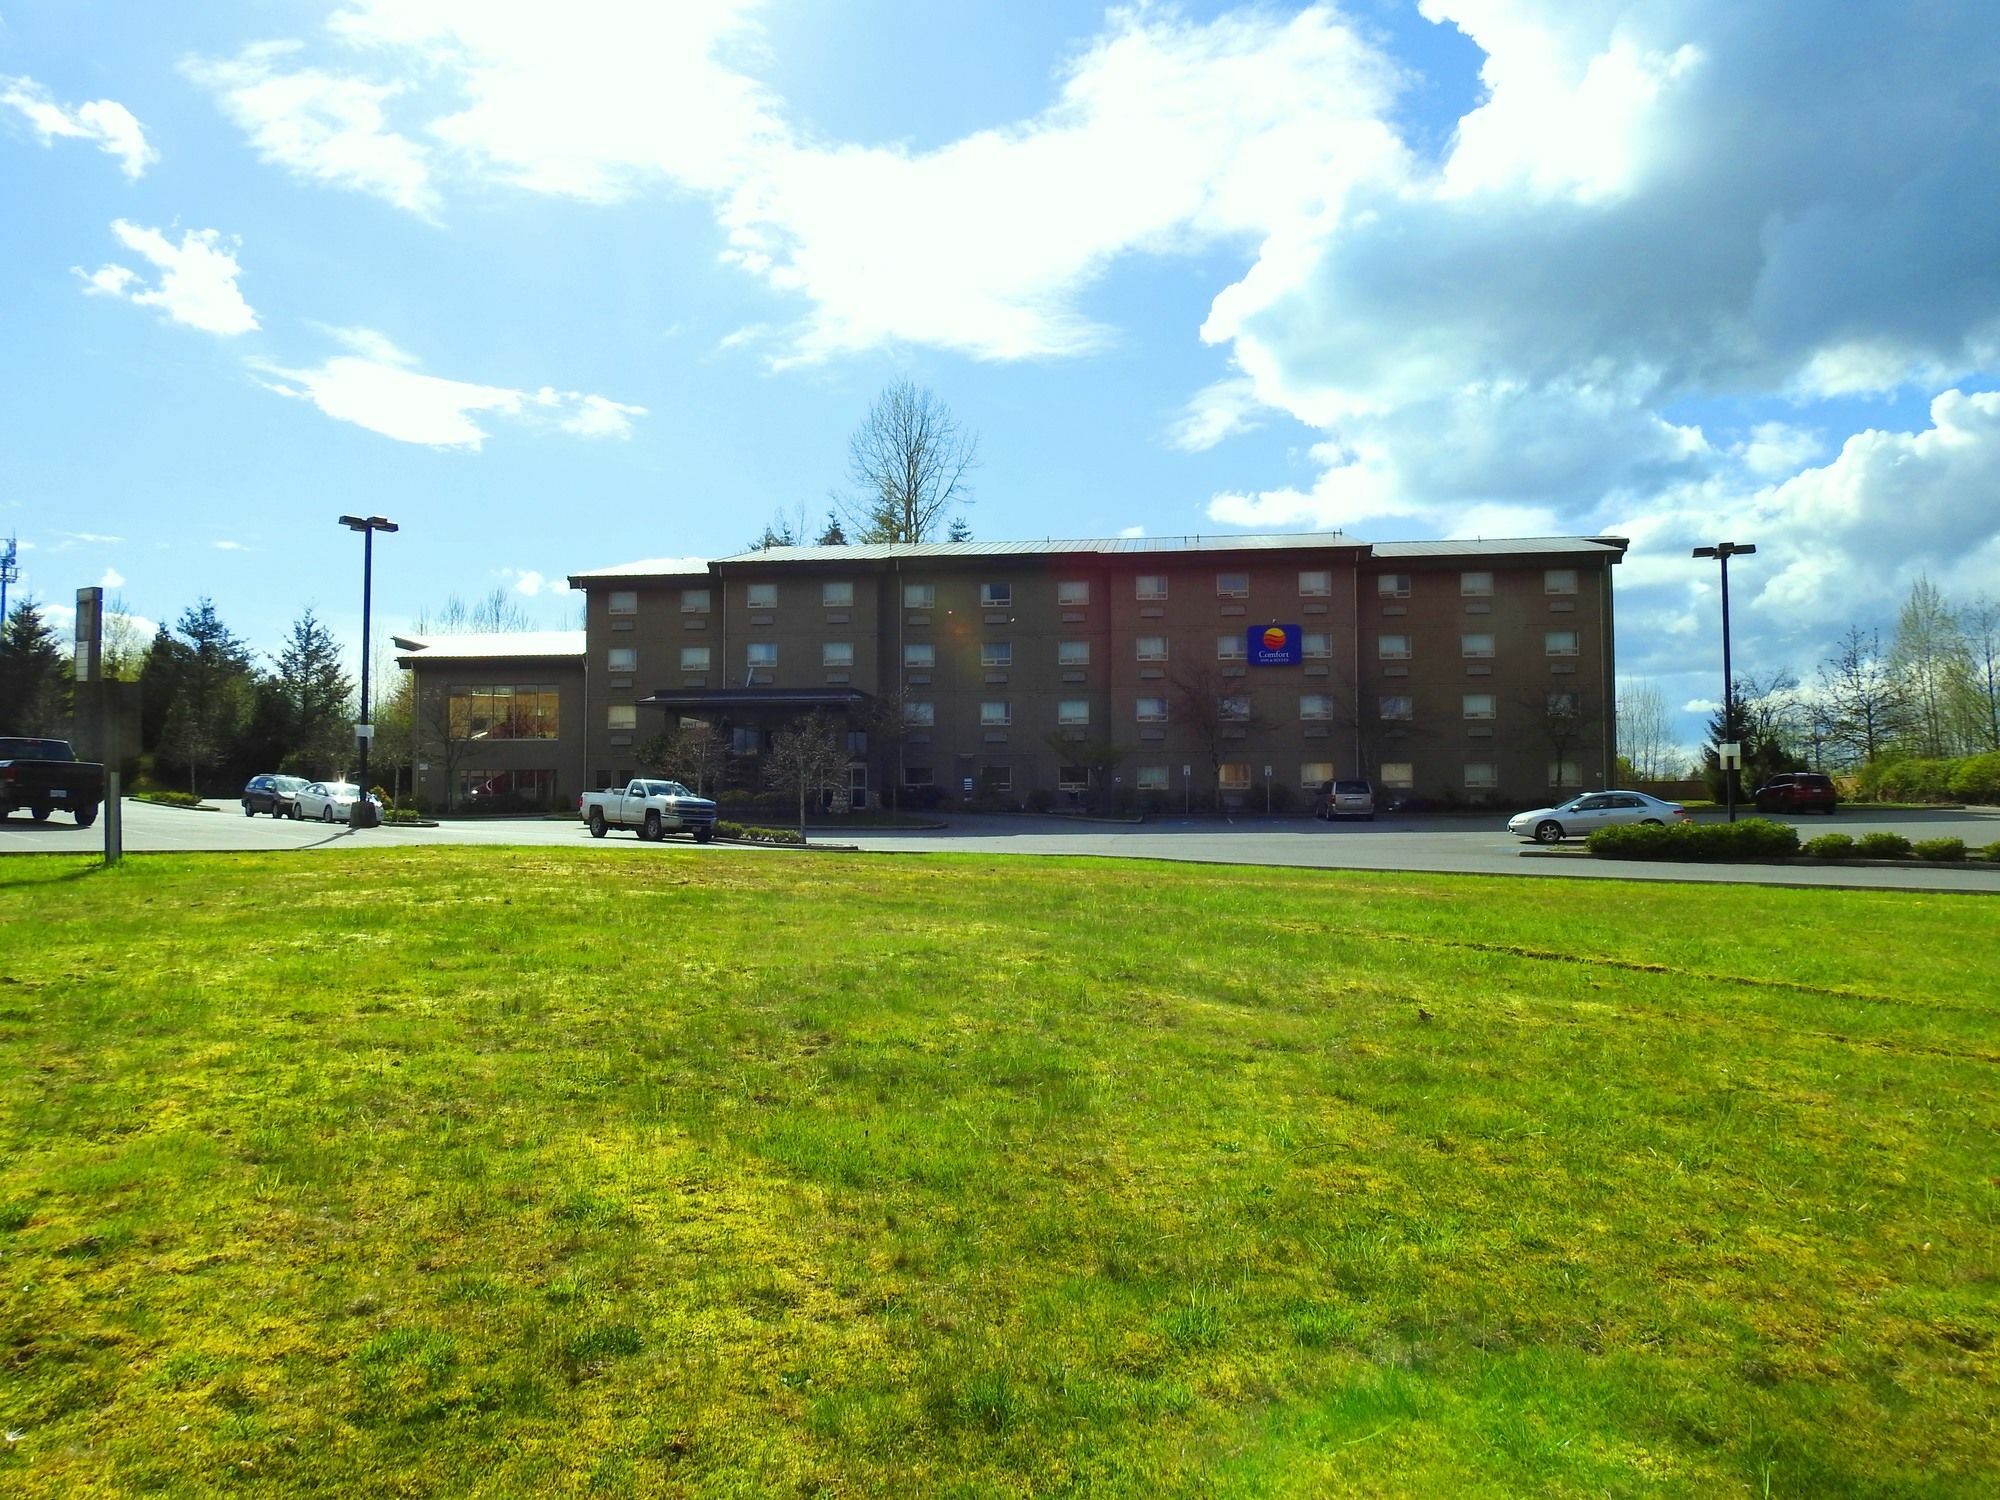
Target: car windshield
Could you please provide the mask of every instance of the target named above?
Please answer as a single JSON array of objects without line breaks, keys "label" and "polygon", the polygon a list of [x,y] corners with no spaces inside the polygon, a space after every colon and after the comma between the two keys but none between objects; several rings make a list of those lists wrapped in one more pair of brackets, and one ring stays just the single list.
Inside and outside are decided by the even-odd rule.
[{"label": "car windshield", "polygon": [[654,780],[643,783],[645,796],[690,797],[695,795],[679,782]]},{"label": "car windshield", "polygon": [[359,789],[354,784],[344,783],[329,783],[324,785],[323,790],[329,796],[353,796],[357,794]]},{"label": "car windshield", "polygon": [[295,791],[309,785],[303,778],[280,776],[273,779],[271,783],[277,790]]}]

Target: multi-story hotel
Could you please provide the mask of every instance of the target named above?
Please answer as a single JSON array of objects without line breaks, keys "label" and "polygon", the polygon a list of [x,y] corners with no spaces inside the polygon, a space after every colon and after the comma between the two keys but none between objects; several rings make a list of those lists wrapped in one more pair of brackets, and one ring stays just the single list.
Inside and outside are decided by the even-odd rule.
[{"label": "multi-story hotel", "polygon": [[820,710],[844,725],[854,800],[874,803],[892,784],[1029,801],[1097,786],[1165,804],[1294,805],[1331,777],[1369,776],[1382,798],[1533,804],[1558,791],[1610,784],[1615,737],[1612,571],[1628,544],[1617,537],[1369,544],[1333,534],[772,548],[713,561],[702,570],[639,562],[570,576],[586,597],[584,631],[514,636],[398,637],[427,713],[417,789],[435,803],[495,790],[556,801],[636,774],[644,741],[686,720],[704,721],[728,737],[733,781],[753,786],[773,729]]}]

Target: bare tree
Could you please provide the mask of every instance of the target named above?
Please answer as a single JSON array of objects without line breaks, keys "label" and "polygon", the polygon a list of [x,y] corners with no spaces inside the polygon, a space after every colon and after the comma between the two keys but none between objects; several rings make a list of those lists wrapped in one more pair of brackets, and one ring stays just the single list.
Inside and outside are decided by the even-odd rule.
[{"label": "bare tree", "polygon": [[1595,704],[1580,690],[1561,690],[1528,695],[1521,704],[1537,724],[1558,766],[1568,765],[1583,742],[1602,728],[1602,715]]},{"label": "bare tree", "polygon": [[1970,694],[1968,719],[1977,742],[1987,750],[2000,750],[2000,602],[1982,594],[1961,612],[1960,623],[1970,665]]},{"label": "bare tree", "polygon": [[471,727],[471,703],[464,698],[454,699],[449,686],[434,684],[422,692],[415,704],[418,756],[433,754],[443,773],[445,790],[441,800],[445,811],[452,810],[456,789],[456,772],[473,742]]},{"label": "bare tree", "polygon": [[435,613],[425,611],[419,615],[415,627],[416,634],[506,633],[533,629],[533,621],[529,613],[513,594],[503,587],[497,587],[470,604],[455,593],[448,596],[444,605]]},{"label": "bare tree", "polygon": [[805,841],[807,800],[838,786],[849,760],[842,731],[832,720],[817,712],[782,727],[773,734],[771,747],[765,758],[764,773],[768,784],[779,790],[797,790],[800,838]]},{"label": "bare tree", "polygon": [[1132,754],[1131,747],[1104,740],[1089,739],[1079,742],[1066,739],[1058,729],[1043,736],[1043,742],[1059,757],[1060,763],[1083,769],[1086,780],[1085,803],[1093,811],[1111,809],[1111,781],[1118,769]]},{"label": "bare tree", "polygon": [[101,664],[103,677],[108,680],[137,681],[147,653],[148,638],[141,630],[125,599],[119,595],[106,603],[102,619]]},{"label": "bare tree", "polygon": [[863,423],[850,439],[849,477],[855,492],[841,503],[859,541],[866,543],[915,543],[929,540],[952,507],[971,503],[967,475],[977,465],[977,436],[964,431],[943,401],[927,388],[905,380],[889,385],[876,400]]},{"label": "bare tree", "polygon": [[664,733],[650,738],[638,747],[637,759],[642,768],[681,781],[701,796],[711,796],[727,760],[729,745],[725,737],[709,723],[702,721],[685,721]]},{"label": "bare tree", "polygon": [[1921,574],[1901,608],[1889,660],[1903,687],[1910,705],[1909,746],[1919,755],[1932,758],[1948,755],[1957,748],[1951,705],[1971,677],[1968,655],[1956,616],[1938,588]]},{"label": "bare tree", "polygon": [[1196,739],[1211,766],[1212,785],[1219,801],[1221,792],[1220,770],[1228,744],[1272,727],[1258,710],[1250,689],[1242,678],[1225,678],[1208,663],[1200,661],[1178,661],[1170,668],[1168,680],[1173,690],[1172,720]]},{"label": "bare tree", "polygon": [[1619,755],[1628,763],[1637,777],[1647,780],[1674,780],[1685,771],[1685,762],[1673,732],[1671,719],[1664,697],[1656,683],[1635,680],[1622,686],[1617,704],[1616,723]]},{"label": "bare tree", "polygon": [[1908,726],[1908,700],[1901,681],[1885,661],[1878,633],[1851,626],[1838,642],[1835,655],[1819,665],[1817,698],[1824,704],[1831,725],[1827,739],[1842,752],[1844,761],[1870,762]]}]

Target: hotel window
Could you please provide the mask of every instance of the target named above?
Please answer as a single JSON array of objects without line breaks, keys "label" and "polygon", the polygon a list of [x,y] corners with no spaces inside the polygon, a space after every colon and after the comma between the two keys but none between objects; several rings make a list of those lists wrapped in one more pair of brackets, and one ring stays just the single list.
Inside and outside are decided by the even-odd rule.
[{"label": "hotel window", "polygon": [[1144,724],[1162,724],[1168,721],[1168,700],[1164,697],[1140,697],[1137,701],[1136,714],[1137,722]]},{"label": "hotel window", "polygon": [[616,673],[629,673],[637,670],[637,649],[628,647],[617,647],[607,650],[607,670]]},{"label": "hotel window", "polygon": [[777,663],[777,647],[775,643],[767,642],[754,642],[747,645],[746,666],[753,671],[760,669],[774,669]]},{"label": "hotel window", "polygon": [[1384,720],[1395,721],[1408,721],[1414,718],[1414,698],[1409,695],[1383,695],[1378,700],[1379,717]]},{"label": "hotel window", "polygon": [[1303,659],[1330,659],[1331,654],[1330,635],[1324,632],[1306,632],[1301,634],[1301,654]]},{"label": "hotel window", "polygon": [[1495,636],[1488,632],[1470,632],[1461,634],[1461,656],[1468,659],[1479,659],[1492,658],[1495,653]]},{"label": "hotel window", "polygon": [[740,755],[756,755],[762,753],[762,730],[755,726],[733,726],[730,732],[732,753]]},{"label": "hotel window", "polygon": [[1008,700],[991,700],[980,703],[980,723],[986,727],[1004,727],[1011,724],[1011,706]]},{"label": "hotel window", "polygon": [[1406,574],[1382,574],[1377,576],[1377,597],[1390,598],[1406,598],[1410,596],[1411,589],[1410,576]]},{"label": "hotel window", "polygon": [[854,599],[854,587],[852,581],[824,581],[822,588],[822,597],[823,607],[833,609],[844,609],[852,607]]},{"label": "hotel window", "polygon": [[1087,606],[1090,601],[1090,585],[1087,580],[1059,581],[1057,593],[1058,605],[1068,607],[1078,607]]},{"label": "hotel window", "polygon": [[981,791],[988,793],[1011,793],[1013,786],[1012,767],[1003,765],[988,765],[981,768],[979,782]]},{"label": "hotel window", "polygon": [[845,669],[854,666],[854,645],[850,642],[829,642],[822,643],[822,661],[824,667]]},{"label": "hotel window", "polygon": [[1226,721],[1237,722],[1247,721],[1250,716],[1250,703],[1247,696],[1239,695],[1231,695],[1220,698],[1219,705],[1221,718]]},{"label": "hotel window", "polygon": [[699,646],[683,646],[680,651],[680,667],[685,672],[705,672],[709,670],[711,658],[711,648],[705,645]]},{"label": "hotel window", "polygon": [[1379,779],[1384,787],[1395,789],[1409,789],[1413,787],[1413,763],[1385,762],[1380,766]]},{"label": "hotel window", "polygon": [[934,769],[929,767],[906,766],[903,772],[903,785],[910,787],[926,787],[934,784]]},{"label": "hotel window", "polygon": [[1217,636],[1217,659],[1226,661],[1245,659],[1247,652],[1245,637],[1238,632]]},{"label": "hotel window", "polygon": [[1550,657],[1574,657],[1578,655],[1578,632],[1571,630],[1545,631],[1545,654]]},{"label": "hotel window", "polygon": [[1333,779],[1333,764],[1329,762],[1309,762],[1301,764],[1299,782],[1302,788],[1316,790],[1323,784]]},{"label": "hotel window", "polygon": [[981,644],[981,665],[990,668],[1004,668],[1012,666],[1012,650],[1010,642],[987,641]]},{"label": "hotel window", "polygon": [[903,586],[903,601],[906,608],[928,610],[935,606],[935,586],[927,583],[910,583]]},{"label": "hotel window", "polygon": [[1491,720],[1497,718],[1497,697],[1493,694],[1465,694],[1462,698],[1462,717],[1468,720]]},{"label": "hotel window", "polygon": [[1164,575],[1139,575],[1136,580],[1135,589],[1135,598],[1141,602],[1160,602],[1168,599],[1168,578]]},{"label": "hotel window", "polygon": [[1544,575],[1544,592],[1548,595],[1575,595],[1578,590],[1578,574],[1576,569],[1547,569]]},{"label": "hotel window", "polygon": [[1559,759],[1548,762],[1548,785],[1552,788],[1581,788],[1581,776],[1579,762],[1565,759]]},{"label": "hotel window", "polygon": [[1581,694],[1574,692],[1558,692],[1547,694],[1546,713],[1552,718],[1573,717],[1581,713]]},{"label": "hotel window", "polygon": [[1217,573],[1216,580],[1216,592],[1219,597],[1236,598],[1249,597],[1249,581],[1248,574],[1244,572]]},{"label": "hotel window", "polygon": [[776,583],[752,583],[746,585],[745,603],[747,607],[754,610],[775,609],[778,603],[778,587]]},{"label": "hotel window", "polygon": [[1493,574],[1489,571],[1465,571],[1460,574],[1460,596],[1469,598],[1490,597],[1493,593]]},{"label": "hotel window", "polygon": [[1479,763],[1466,763],[1464,767],[1464,785],[1469,789],[1492,789],[1498,786],[1497,768],[1493,763],[1481,762]]},{"label": "hotel window", "polygon": [[1089,704],[1087,700],[1060,700],[1057,717],[1059,725],[1087,725],[1090,720]]},{"label": "hotel window", "polygon": [[637,592],[630,590],[611,591],[608,601],[608,612],[612,615],[633,615],[637,613]]},{"label": "hotel window", "polygon": [[1165,662],[1168,658],[1168,647],[1167,638],[1163,636],[1146,636],[1137,638],[1136,649],[1137,660],[1141,662]]},{"label": "hotel window", "polygon": [[1168,768],[1163,765],[1143,765],[1136,768],[1136,786],[1139,791],[1157,791],[1164,792],[1168,786]]},{"label": "hotel window", "polygon": [[1331,573],[1327,570],[1302,570],[1299,574],[1299,594],[1304,597],[1325,597],[1331,594]]},{"label": "hotel window", "polygon": [[1407,660],[1411,658],[1411,638],[1406,634],[1383,634],[1378,639],[1378,659],[1383,660]]},{"label": "hotel window", "polygon": [[851,757],[865,756],[868,751],[868,733],[864,730],[849,730],[846,734],[846,747]]},{"label": "hotel window", "polygon": [[711,607],[711,591],[706,588],[688,588],[681,591],[681,612],[686,613],[708,613]]},{"label": "hotel window", "polygon": [[1301,720],[1314,721],[1329,720],[1332,716],[1332,701],[1330,696],[1323,694],[1302,694],[1298,700]]},{"label": "hotel window", "polygon": [[927,669],[935,666],[935,646],[927,641],[918,643],[906,643],[903,655],[903,663],[906,669]]},{"label": "hotel window", "polygon": [[1251,767],[1247,762],[1222,763],[1219,769],[1219,785],[1222,790],[1239,792],[1248,790],[1251,785]]},{"label": "hotel window", "polygon": [[1090,658],[1090,647],[1088,641],[1060,641],[1058,645],[1058,656],[1059,664],[1066,667],[1088,666]]},{"label": "hotel window", "polygon": [[1059,765],[1057,781],[1058,790],[1067,791],[1080,791],[1088,788],[1088,770],[1084,767],[1073,765]]},{"label": "hotel window", "polygon": [[932,727],[935,723],[935,704],[929,701],[905,701],[903,718],[905,725],[911,727]]},{"label": "hotel window", "polygon": [[612,731],[631,731],[637,728],[636,706],[629,704],[615,704],[607,707],[607,728]]},{"label": "hotel window", "polygon": [[1012,602],[1011,583],[982,583],[981,588],[981,606],[988,608],[1001,608],[1010,607]]}]

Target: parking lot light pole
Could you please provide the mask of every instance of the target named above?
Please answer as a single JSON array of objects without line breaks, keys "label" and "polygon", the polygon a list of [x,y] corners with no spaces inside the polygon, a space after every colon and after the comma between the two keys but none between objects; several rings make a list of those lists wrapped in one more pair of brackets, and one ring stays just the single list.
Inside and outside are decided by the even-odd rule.
[{"label": "parking lot light pole", "polygon": [[[1756,545],[1724,542],[1715,545],[1694,548],[1691,555],[1695,558],[1715,558],[1720,566],[1724,698],[1723,735],[1737,738],[1724,742],[1740,744],[1740,736],[1734,710],[1733,680],[1731,652],[1728,565],[1730,557],[1755,554]],[[1736,789],[1738,764],[1723,766],[1728,822],[1736,821]]]},{"label": "parking lot light pole", "polygon": [[376,827],[377,818],[369,798],[369,771],[368,762],[373,726],[369,714],[370,659],[370,618],[372,599],[372,536],[377,531],[393,533],[399,529],[398,525],[380,516],[360,517],[345,514],[339,518],[341,524],[364,536],[364,578],[361,657],[360,720],[358,727],[359,781],[360,795],[349,818],[352,827]]}]

